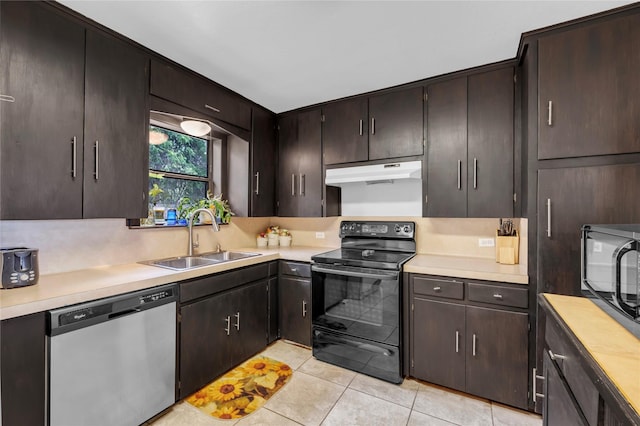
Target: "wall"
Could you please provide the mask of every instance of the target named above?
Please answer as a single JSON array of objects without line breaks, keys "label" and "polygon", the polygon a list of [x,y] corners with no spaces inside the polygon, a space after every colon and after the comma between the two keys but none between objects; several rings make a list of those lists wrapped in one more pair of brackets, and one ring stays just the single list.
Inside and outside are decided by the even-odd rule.
[{"label": "wall", "polygon": [[[128,229],[123,219],[94,219],[90,220],[22,221],[0,221],[0,247],[24,246],[39,249],[40,274],[50,274],[107,265],[122,264],[182,255],[187,253],[188,235],[186,228],[158,229]],[[303,218],[250,218],[234,217],[231,224],[222,226],[220,232],[214,233],[209,225],[196,226],[193,237],[201,242],[198,251],[213,251],[218,243],[225,249],[254,247],[256,235],[270,225],[278,225],[292,231],[292,244],[300,246],[338,247],[340,243],[338,232],[341,220],[354,219],[359,217]],[[363,220],[390,220],[415,221],[417,233],[417,249],[418,253],[489,258],[495,258],[495,247],[478,247],[478,238],[493,238],[498,224],[497,219],[453,219],[410,217],[367,217]],[[515,224],[521,235],[520,248],[521,263],[525,263],[527,258],[526,247],[527,219],[516,219]],[[316,238],[316,232],[324,233],[324,238]]]}]

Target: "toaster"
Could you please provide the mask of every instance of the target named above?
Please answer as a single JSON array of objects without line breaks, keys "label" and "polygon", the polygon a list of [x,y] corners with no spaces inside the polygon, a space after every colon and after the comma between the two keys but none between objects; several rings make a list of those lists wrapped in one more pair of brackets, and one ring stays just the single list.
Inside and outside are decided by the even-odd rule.
[{"label": "toaster", "polygon": [[38,280],[38,250],[21,247],[15,248],[0,248],[0,262],[1,282],[0,288],[7,289],[32,285],[36,284]]}]

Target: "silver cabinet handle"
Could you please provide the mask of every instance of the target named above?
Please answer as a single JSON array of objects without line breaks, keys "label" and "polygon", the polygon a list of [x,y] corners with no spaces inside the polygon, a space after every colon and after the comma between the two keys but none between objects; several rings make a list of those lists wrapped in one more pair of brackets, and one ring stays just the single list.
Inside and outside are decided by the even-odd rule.
[{"label": "silver cabinet handle", "polygon": [[306,196],[306,174],[302,174],[301,177],[301,188],[302,186],[301,194],[302,196]]},{"label": "silver cabinet handle", "polygon": [[295,196],[295,174],[292,174],[291,176],[292,180],[291,185],[291,195],[294,196]]},{"label": "silver cabinet handle", "polygon": [[255,176],[256,178],[256,182],[255,195],[259,195],[259,172],[256,172]]},{"label": "silver cabinet handle", "polygon": [[236,318],[236,322],[235,327],[238,332],[240,329],[240,312],[238,312],[233,316]]},{"label": "silver cabinet handle", "polygon": [[477,337],[476,339],[476,334],[473,334],[472,339],[472,354],[475,358],[476,354],[476,343]]},{"label": "silver cabinet handle", "polygon": [[359,121],[359,135],[362,136],[363,134],[363,121],[361,118]]},{"label": "silver cabinet handle", "polygon": [[532,398],[534,403],[536,403],[536,398],[544,398],[544,394],[538,393],[537,392],[537,380],[545,380],[544,376],[537,375],[536,372],[537,372],[536,368],[532,368],[532,393],[533,397]]},{"label": "silver cabinet handle", "polygon": [[549,197],[547,200],[547,238],[551,238],[552,233],[551,232],[552,221],[551,216],[551,200]]},{"label": "silver cabinet handle", "polygon": [[477,189],[477,158],[474,158],[474,169],[473,173],[474,189]]},{"label": "silver cabinet handle", "polygon": [[304,184],[303,182],[304,176],[301,172],[299,175],[299,194],[300,196],[304,196]]},{"label": "silver cabinet handle", "polygon": [[305,318],[307,313],[307,304],[305,300],[303,300],[302,303],[302,317]]},{"label": "silver cabinet handle", "polygon": [[11,103],[15,102],[15,98],[13,96],[7,95],[0,95],[0,101],[10,102]]},{"label": "silver cabinet handle", "polygon": [[209,109],[217,113],[219,113],[222,111],[219,109],[214,107],[207,104],[206,104],[203,106],[207,109]]},{"label": "silver cabinet handle", "polygon": [[372,118],[371,121],[372,125],[372,129],[371,134],[374,135],[375,135],[375,118]]},{"label": "silver cabinet handle", "polygon": [[441,287],[439,286],[437,286],[433,288],[434,293],[435,292],[439,292],[441,291]]},{"label": "silver cabinet handle", "polygon": [[297,268],[291,268],[292,273],[293,272],[297,272]]},{"label": "silver cabinet handle", "polygon": [[556,354],[555,354],[550,350],[548,350],[549,355],[552,360],[566,360],[567,358],[567,357],[562,355]]},{"label": "silver cabinet handle", "polygon": [[455,334],[455,349],[456,353],[459,353],[459,338],[460,334],[459,331],[456,331]]},{"label": "silver cabinet handle", "polygon": [[94,147],[95,153],[95,166],[94,177],[96,181],[99,179],[99,141],[97,140],[96,139]]},{"label": "silver cabinet handle", "polygon": [[500,300],[504,299],[503,298],[503,296],[501,294],[497,293],[493,295],[494,298]]},{"label": "silver cabinet handle", "polygon": [[72,163],[71,176],[76,179],[77,173],[77,137],[74,136],[72,139]]},{"label": "silver cabinet handle", "polygon": [[226,328],[223,330],[225,331],[227,336],[231,335],[230,334],[230,320],[231,322],[230,316],[227,316],[225,320],[226,324]]},{"label": "silver cabinet handle", "polygon": [[547,122],[548,126],[552,126],[553,124],[553,103],[552,101],[548,101],[548,118]]},{"label": "silver cabinet handle", "polygon": [[461,187],[461,181],[462,165],[462,161],[460,160],[458,160],[457,165],[458,169],[457,170],[457,187],[460,191]]}]

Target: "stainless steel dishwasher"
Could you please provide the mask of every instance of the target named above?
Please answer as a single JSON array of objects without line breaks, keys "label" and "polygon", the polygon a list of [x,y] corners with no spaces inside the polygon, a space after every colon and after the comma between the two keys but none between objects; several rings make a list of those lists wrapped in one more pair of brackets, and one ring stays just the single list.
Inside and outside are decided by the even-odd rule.
[{"label": "stainless steel dishwasher", "polygon": [[53,426],[120,425],[138,425],[175,403],[176,306],[178,285],[172,284],[54,310],[48,312],[49,327],[48,340],[49,361],[48,422]]}]

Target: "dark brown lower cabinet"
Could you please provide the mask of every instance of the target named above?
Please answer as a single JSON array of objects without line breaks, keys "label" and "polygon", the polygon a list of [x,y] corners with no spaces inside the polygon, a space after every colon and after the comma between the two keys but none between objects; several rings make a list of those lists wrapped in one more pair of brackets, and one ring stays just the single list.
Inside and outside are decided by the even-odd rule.
[{"label": "dark brown lower cabinet", "polygon": [[266,279],[258,282],[228,291],[181,307],[180,312],[180,398],[185,398],[230,369],[266,347],[268,334],[267,330],[268,318],[267,306],[268,284]]},{"label": "dark brown lower cabinet", "polygon": [[586,426],[589,424],[582,413],[574,397],[559,368],[546,352],[543,357],[544,373],[544,391],[543,424],[546,426],[561,425],[565,426]]},{"label": "dark brown lower cabinet", "polygon": [[280,338],[299,343],[307,346],[311,346],[311,290],[310,265],[301,263],[282,261],[280,265],[279,288],[279,310]]},{"label": "dark brown lower cabinet", "polygon": [[45,421],[45,393],[46,385],[45,366],[46,362],[45,337],[45,312],[4,320],[0,324],[0,347],[1,407],[1,425],[42,425]]},{"label": "dark brown lower cabinet", "polygon": [[[523,304],[527,299],[527,288],[519,285],[497,283],[465,282],[454,279],[411,274],[410,283],[411,310],[409,328],[410,337],[409,341],[411,362],[410,375],[416,378],[513,406],[526,409],[528,404],[528,315]],[[500,306],[492,307],[492,304],[506,306],[505,310]]]}]

